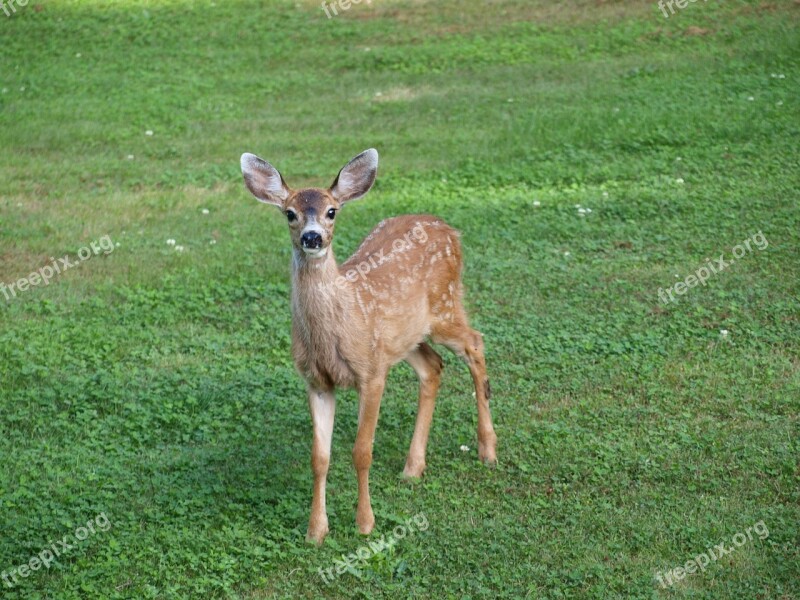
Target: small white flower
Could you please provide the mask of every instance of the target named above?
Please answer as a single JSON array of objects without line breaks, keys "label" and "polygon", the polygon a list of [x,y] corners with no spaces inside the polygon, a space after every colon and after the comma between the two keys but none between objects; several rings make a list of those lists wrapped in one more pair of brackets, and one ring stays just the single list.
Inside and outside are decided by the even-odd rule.
[{"label": "small white flower", "polygon": [[509,103],[513,103],[514,101],[514,99],[512,98],[508,98],[507,101]]},{"label": "small white flower", "polygon": [[569,251],[565,251],[564,254],[565,257],[570,256],[570,252]]},{"label": "small white flower", "polygon": [[209,210],[204,208],[204,209],[201,210],[201,212],[203,215],[207,215],[211,212]]},{"label": "small white flower", "polygon": [[679,156],[674,160],[678,161],[682,161],[682,157]]},{"label": "small white flower", "polygon": [[75,57],[77,58],[81,58],[82,54],[80,53],[76,53]]},{"label": "small white flower", "polygon": [[610,194],[606,191],[603,191],[602,194],[603,197],[608,197],[609,195]]},{"label": "small white flower", "polygon": [[591,213],[592,211],[592,209],[588,208],[586,210],[587,213]]},{"label": "small white flower", "polygon": [[167,241],[166,239],[166,244],[171,246],[175,246],[176,244],[176,240],[174,239],[168,239]]},{"label": "small white flower", "polygon": [[720,334],[723,338],[728,336],[729,332],[727,329],[721,329],[720,332]]},{"label": "small white flower", "polygon": [[20,86],[20,91],[23,92],[27,89],[25,88],[27,87],[23,86],[21,88]]},{"label": "small white flower", "polygon": [[120,242],[116,242],[115,245],[116,247],[120,247]]},{"label": "small white flower", "polygon": [[676,278],[679,278],[679,275],[678,274],[674,274],[675,279]]},{"label": "small white flower", "polygon": [[132,154],[127,155],[127,160],[132,160],[136,157]]},{"label": "small white flower", "polygon": [[184,246],[180,245],[176,245],[175,248],[176,251],[178,252],[182,252],[185,250]]},{"label": "small white flower", "polygon": [[684,183],[684,179],[682,178],[677,178],[675,183],[682,184]]},{"label": "small white flower", "polygon": [[780,79],[785,79],[785,75],[783,74],[779,74],[778,77]]},{"label": "small white flower", "polygon": [[151,130],[146,130],[145,133],[146,136],[153,136],[154,134],[155,133]]},{"label": "small white flower", "polygon": [[532,203],[534,207],[538,207],[541,206],[541,202],[537,200],[538,201],[533,201],[533,203]]},{"label": "small white flower", "polygon": [[578,208],[578,213],[583,214],[587,212],[587,209],[583,208]]},{"label": "small white flower", "polygon": [[365,47],[364,50],[365,52],[369,52],[370,51],[370,47]]},{"label": "small white flower", "polygon": [[375,97],[380,97],[382,96],[382,92],[376,92],[375,95]]},{"label": "small white flower", "polygon": [[752,96],[750,96],[746,99],[749,101],[753,101],[756,99]]},{"label": "small white flower", "polygon": [[213,239],[212,240],[211,239],[209,243],[210,245],[214,245],[218,242],[214,239]]},{"label": "small white flower", "polygon": [[783,105],[783,101],[779,101],[775,104],[778,106],[782,106]]},{"label": "small white flower", "polygon": [[467,452],[471,449],[466,445],[461,445],[460,448],[461,451],[463,452]]}]

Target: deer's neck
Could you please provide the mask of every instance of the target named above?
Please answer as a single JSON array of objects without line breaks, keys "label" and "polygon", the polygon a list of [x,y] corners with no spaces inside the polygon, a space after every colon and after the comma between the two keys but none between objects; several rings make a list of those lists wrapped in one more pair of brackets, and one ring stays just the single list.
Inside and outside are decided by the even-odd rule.
[{"label": "deer's neck", "polygon": [[318,259],[307,258],[301,251],[294,249],[292,265],[292,309],[294,319],[308,337],[317,337],[325,332],[335,331],[338,325],[345,320],[353,301],[353,294],[350,282],[342,281],[333,251],[329,248],[325,257]]},{"label": "deer's neck", "polygon": [[358,352],[354,352],[354,340],[363,340],[364,322],[354,310],[355,294],[352,285],[339,275],[339,270],[331,249],[325,257],[317,260],[307,260],[305,256],[294,254],[292,276],[293,352],[297,366],[307,379],[325,387],[338,386],[348,387],[357,384],[356,367]]}]

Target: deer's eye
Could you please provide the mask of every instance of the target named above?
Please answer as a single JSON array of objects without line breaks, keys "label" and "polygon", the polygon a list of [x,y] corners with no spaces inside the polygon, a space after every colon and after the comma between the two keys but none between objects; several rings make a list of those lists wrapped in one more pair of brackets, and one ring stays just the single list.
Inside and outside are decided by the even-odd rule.
[{"label": "deer's eye", "polygon": [[289,222],[292,222],[296,220],[296,214],[292,211],[287,209],[286,214],[287,218]]},{"label": "deer's eye", "polygon": [[327,217],[332,220],[334,219],[336,214],[336,210],[334,208],[330,208],[327,212]]}]

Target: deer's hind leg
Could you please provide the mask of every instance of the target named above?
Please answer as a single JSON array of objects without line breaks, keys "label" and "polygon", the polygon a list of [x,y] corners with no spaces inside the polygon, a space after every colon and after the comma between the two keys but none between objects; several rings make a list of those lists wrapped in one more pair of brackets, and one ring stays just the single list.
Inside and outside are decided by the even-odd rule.
[{"label": "deer's hind leg", "polygon": [[434,410],[436,396],[440,384],[443,362],[441,358],[428,344],[423,342],[404,359],[416,372],[420,382],[417,418],[415,428],[403,474],[406,478],[421,478],[426,466],[425,460],[427,443]]},{"label": "deer's hind leg", "polygon": [[482,335],[467,324],[466,319],[456,321],[440,321],[433,327],[432,336],[432,341],[445,345],[466,362],[471,372],[475,388],[478,417],[478,447],[479,457],[485,464],[496,464],[496,449],[497,437],[494,431],[489,405],[491,391],[486,368]]}]

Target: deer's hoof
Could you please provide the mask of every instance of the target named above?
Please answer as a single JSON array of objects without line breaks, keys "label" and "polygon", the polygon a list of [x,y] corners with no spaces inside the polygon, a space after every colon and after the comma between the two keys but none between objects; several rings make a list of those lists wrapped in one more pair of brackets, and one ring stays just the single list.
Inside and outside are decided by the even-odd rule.
[{"label": "deer's hoof", "polygon": [[402,475],[404,479],[409,480],[418,480],[422,478],[424,471],[426,466],[424,462],[413,462],[407,461]]},{"label": "deer's hoof", "polygon": [[311,543],[317,546],[321,546],[329,531],[327,522],[321,524],[315,525],[310,524],[306,536],[306,542]]},{"label": "deer's hoof", "polygon": [[360,533],[364,535],[369,535],[372,531],[375,524],[375,519],[371,507],[364,511],[358,511],[356,518],[357,525]]},{"label": "deer's hoof", "polygon": [[496,452],[495,448],[495,444],[483,443],[479,442],[479,446],[478,451],[479,458],[485,465],[490,466],[496,466],[497,462]]}]

